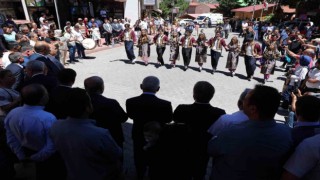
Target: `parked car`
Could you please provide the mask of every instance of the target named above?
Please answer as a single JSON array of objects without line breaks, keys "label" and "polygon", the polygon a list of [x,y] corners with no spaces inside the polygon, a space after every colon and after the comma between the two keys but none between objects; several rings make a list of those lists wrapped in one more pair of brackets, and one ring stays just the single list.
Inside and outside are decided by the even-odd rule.
[{"label": "parked car", "polygon": [[208,24],[209,18],[211,21],[211,25],[213,25],[222,24],[223,22],[223,14],[217,13],[206,13],[199,15],[194,21],[194,23],[198,24],[200,27],[204,27],[207,22]]},{"label": "parked car", "polygon": [[194,21],[191,19],[182,19],[179,21],[179,25],[184,27],[184,26],[188,25],[186,24]]}]

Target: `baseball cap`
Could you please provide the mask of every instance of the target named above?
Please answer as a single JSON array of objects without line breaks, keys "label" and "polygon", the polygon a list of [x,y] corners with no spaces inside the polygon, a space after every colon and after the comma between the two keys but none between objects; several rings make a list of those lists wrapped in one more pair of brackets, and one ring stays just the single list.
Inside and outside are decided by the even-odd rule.
[{"label": "baseball cap", "polygon": [[301,55],[300,57],[300,61],[299,62],[301,66],[308,66],[310,63],[312,59],[311,58],[311,57],[305,55]]}]

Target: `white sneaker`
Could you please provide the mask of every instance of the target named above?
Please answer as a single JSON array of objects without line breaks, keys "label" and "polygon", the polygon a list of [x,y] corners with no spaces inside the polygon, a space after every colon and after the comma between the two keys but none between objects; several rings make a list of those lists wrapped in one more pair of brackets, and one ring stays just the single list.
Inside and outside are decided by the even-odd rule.
[{"label": "white sneaker", "polygon": [[132,63],[134,63],[138,60],[134,59],[133,58]]}]

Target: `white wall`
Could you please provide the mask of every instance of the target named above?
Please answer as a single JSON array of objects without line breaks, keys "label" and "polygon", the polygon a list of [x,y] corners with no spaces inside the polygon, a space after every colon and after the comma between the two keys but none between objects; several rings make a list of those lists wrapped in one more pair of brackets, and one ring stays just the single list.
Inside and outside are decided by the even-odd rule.
[{"label": "white wall", "polygon": [[131,25],[133,25],[139,17],[141,13],[139,12],[141,12],[140,7],[140,0],[127,0],[124,4],[125,8],[124,6],[124,17],[128,17],[126,18],[131,19]]}]

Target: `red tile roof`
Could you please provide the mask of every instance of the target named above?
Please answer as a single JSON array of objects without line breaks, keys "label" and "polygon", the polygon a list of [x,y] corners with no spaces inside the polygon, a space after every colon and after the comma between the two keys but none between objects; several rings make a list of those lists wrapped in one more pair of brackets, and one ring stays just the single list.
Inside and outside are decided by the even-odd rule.
[{"label": "red tile roof", "polygon": [[209,9],[215,9],[219,6],[218,2],[217,4],[205,4],[209,7],[211,8]]},{"label": "red tile roof", "polygon": [[198,6],[199,4],[200,3],[194,2],[190,2],[189,6]]},{"label": "red tile roof", "polygon": [[[233,12],[252,12],[254,8],[254,6],[249,6],[247,7],[239,8],[231,10]],[[260,5],[256,5],[255,8],[256,12],[258,10],[264,9],[264,5],[262,4],[258,4]],[[277,4],[268,4],[268,8],[275,6]]]}]

